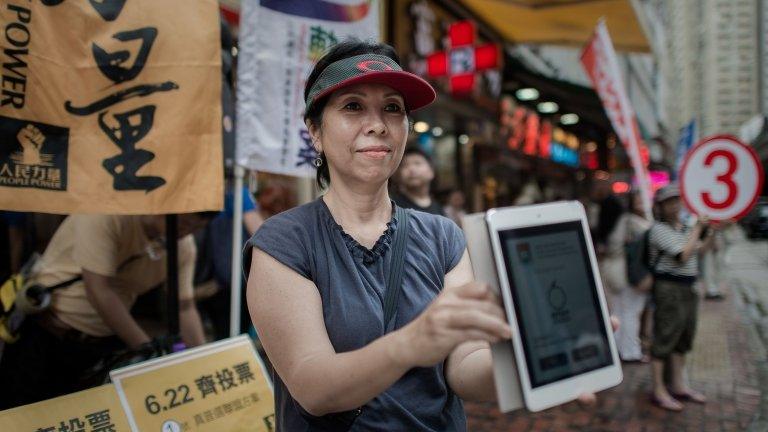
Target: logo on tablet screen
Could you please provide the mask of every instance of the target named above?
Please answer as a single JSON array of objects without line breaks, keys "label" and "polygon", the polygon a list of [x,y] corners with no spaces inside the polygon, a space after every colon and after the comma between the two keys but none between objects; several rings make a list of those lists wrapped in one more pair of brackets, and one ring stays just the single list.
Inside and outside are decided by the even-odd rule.
[{"label": "logo on tablet screen", "polygon": [[519,243],[517,246],[517,250],[519,258],[521,262],[526,263],[530,262],[532,257],[531,258],[530,244],[526,242],[527,243]]},{"label": "logo on tablet screen", "polygon": [[548,294],[548,300],[550,305],[554,310],[559,311],[563,310],[566,306],[567,302],[567,297],[564,289],[560,286],[556,280],[553,280],[550,286]]},{"label": "logo on tablet screen", "polygon": [[547,298],[552,310],[551,316],[554,323],[565,323],[571,320],[570,311],[567,307],[567,296],[563,287],[559,284],[557,280],[553,280],[548,289]]}]

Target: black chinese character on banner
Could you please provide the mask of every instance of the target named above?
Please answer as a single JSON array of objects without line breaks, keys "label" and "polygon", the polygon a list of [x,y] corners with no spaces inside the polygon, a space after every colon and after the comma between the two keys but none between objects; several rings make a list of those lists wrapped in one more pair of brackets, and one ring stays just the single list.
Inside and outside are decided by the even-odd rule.
[{"label": "black chinese character on banner", "polygon": [[90,426],[92,432],[116,432],[115,425],[111,423],[110,415],[108,410],[103,410],[91,414],[87,414],[86,417]]},{"label": "black chinese character on banner", "polygon": [[95,43],[92,44],[92,52],[98,66],[102,73],[116,84],[134,79],[141,71],[144,67],[149,54],[158,32],[157,28],[151,27],[147,27],[135,30],[119,32],[113,35],[114,39],[124,42],[136,40],[141,40],[141,45],[132,66],[128,67],[123,66],[130,57],[130,52],[126,50],[121,50],[113,52],[108,52]]},{"label": "black chinese character on banner", "polygon": [[106,109],[125,100],[135,97],[143,97],[148,96],[156,92],[164,92],[179,89],[178,84],[168,81],[160,84],[138,85],[122,91],[117,92],[94,102],[88,105],[80,107],[73,106],[71,101],[65,101],[65,108],[69,113],[80,116],[86,116]]},{"label": "black chinese character on banner", "polygon": [[220,372],[216,371],[216,377],[220,386],[223,392],[233,387],[237,386],[234,381],[234,376],[231,370],[227,368],[223,368]]},{"label": "black chinese character on banner", "polygon": [[302,141],[302,146],[301,146],[297,155],[298,161],[295,166],[299,167],[306,164],[314,167],[314,160],[318,157],[318,153],[312,144],[311,140],[311,136],[307,130],[302,129],[299,133],[300,137]]},{"label": "black chinese character on banner", "polygon": [[251,371],[249,363],[245,362],[246,363],[242,363],[234,365],[233,368],[238,375],[238,379],[240,384],[246,383],[250,381],[255,381],[255,377]]},{"label": "black chinese character on banner", "polygon": [[[159,92],[166,92],[179,89],[179,85],[171,80],[159,83],[145,83],[119,89],[108,95],[85,105],[75,105],[70,99],[63,104],[68,113],[79,116],[86,116],[98,113],[98,123],[101,129],[120,150],[119,154],[103,160],[102,165],[113,178],[113,188],[120,191],[135,190],[142,190],[148,193],[166,184],[166,179],[158,176],[137,176],[138,171],[156,157],[150,150],[136,148],[138,142],[150,132],[153,126],[156,105],[150,104],[122,113],[110,113],[108,108],[133,98],[144,98]],[[100,72],[116,86],[136,79],[143,70],[159,32],[156,27],[144,27],[131,30],[120,31],[112,35],[112,39],[129,46],[138,41],[140,46],[134,57],[128,49],[108,50],[93,41],[91,48],[93,57]],[[90,0],[91,6],[107,21],[114,21],[120,14],[126,2],[125,0]],[[42,0],[45,6],[56,6],[64,0]],[[117,126],[109,126],[105,120],[109,113],[116,122]]]},{"label": "black chinese character on banner", "polygon": [[136,143],[148,134],[153,124],[155,109],[155,105],[149,105],[124,113],[112,115],[119,125],[114,128],[108,126],[104,120],[106,113],[99,114],[98,119],[99,125],[104,132],[120,149],[122,153],[103,161],[103,166],[113,177],[113,186],[115,190],[140,190],[151,191],[167,183],[163,178],[154,176],[137,176],[138,170],[144,165],[155,157],[153,152],[136,148]]},{"label": "black chinese character on banner", "polygon": [[[114,21],[119,15],[122,9],[125,4],[126,0],[90,0],[91,4],[104,20],[109,21]],[[55,6],[60,4],[65,0],[40,0],[46,6]]]},{"label": "black chinese character on banner", "polygon": [[195,380],[195,382],[201,392],[203,399],[209,394],[218,394],[215,384],[215,382],[212,375],[204,375]]},{"label": "black chinese character on banner", "polygon": [[85,432],[85,423],[78,418],[69,419],[68,424],[63,421],[61,421],[57,432]]},{"label": "black chinese character on banner", "polygon": [[263,420],[268,432],[274,432],[275,428],[275,414],[271,414],[263,418]]}]

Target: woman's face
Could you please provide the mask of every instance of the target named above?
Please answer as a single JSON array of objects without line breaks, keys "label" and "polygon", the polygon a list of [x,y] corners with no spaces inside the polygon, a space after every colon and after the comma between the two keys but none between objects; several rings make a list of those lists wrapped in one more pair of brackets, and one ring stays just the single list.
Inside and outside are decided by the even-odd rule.
[{"label": "woman's face", "polygon": [[408,122],[402,95],[388,86],[379,84],[356,84],[342,89],[332,94],[322,113],[322,125],[308,125],[317,150],[324,153],[328,162],[332,181],[353,182],[362,182],[370,184],[383,183],[390,177],[397,168],[402,157],[408,133]]},{"label": "woman's face", "polygon": [[673,197],[661,202],[661,206],[662,214],[665,220],[670,221],[677,221],[678,219],[681,208],[680,201],[679,197]]}]

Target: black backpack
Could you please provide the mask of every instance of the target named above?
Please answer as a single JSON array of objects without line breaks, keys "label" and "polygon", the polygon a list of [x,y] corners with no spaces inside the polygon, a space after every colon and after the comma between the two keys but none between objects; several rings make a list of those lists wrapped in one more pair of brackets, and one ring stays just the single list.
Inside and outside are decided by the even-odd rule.
[{"label": "black backpack", "polygon": [[650,228],[637,238],[625,245],[625,250],[627,279],[630,285],[635,288],[642,291],[649,291],[653,283],[653,275],[656,266],[664,253],[660,251],[654,263],[650,263],[650,232],[652,228]]}]

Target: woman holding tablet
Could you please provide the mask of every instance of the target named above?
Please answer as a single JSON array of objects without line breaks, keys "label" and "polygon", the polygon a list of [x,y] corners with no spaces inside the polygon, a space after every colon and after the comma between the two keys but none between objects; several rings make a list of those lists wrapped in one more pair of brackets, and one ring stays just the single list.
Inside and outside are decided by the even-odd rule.
[{"label": "woman holding tablet", "polygon": [[350,40],[336,45],[319,61],[305,84],[305,122],[317,152],[318,182],[328,190],[321,198],[273,217],[266,221],[246,246],[244,262],[249,273],[247,297],[251,315],[265,349],[273,365],[277,428],[284,431],[348,430],[466,431],[466,420],[461,400],[494,400],[495,392],[489,343],[509,338],[511,333],[498,299],[486,285],[473,282],[472,270],[461,229],[445,217],[399,208],[389,199],[387,183],[401,162],[409,130],[408,112],[430,104],[436,97],[433,88],[419,77],[403,71],[391,46]]},{"label": "woman holding tablet", "polygon": [[493,399],[494,391],[489,344],[511,336],[502,308],[488,287],[474,282],[463,235],[458,227],[447,218],[405,209],[408,221],[402,264],[402,283],[391,323],[383,320],[388,278],[396,269],[393,248],[398,230],[403,230],[403,219],[388,195],[387,183],[402,159],[409,130],[408,112],[432,103],[436,93],[426,81],[401,69],[396,52],[387,45],[348,41],[336,45],[316,65],[305,85],[306,124],[317,152],[318,181],[329,188],[323,197],[269,219],[247,244],[245,262],[250,265],[247,296],[252,319],[276,372],[274,379],[278,430],[292,431],[332,429],[435,431],[466,430],[466,421],[461,399]]}]

